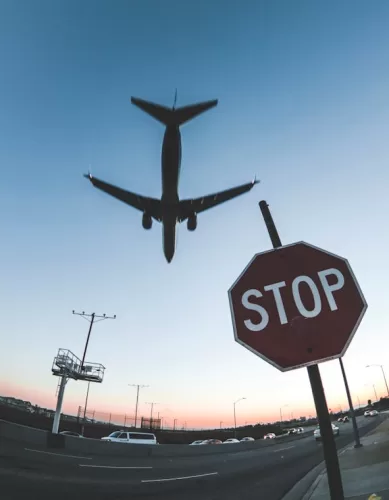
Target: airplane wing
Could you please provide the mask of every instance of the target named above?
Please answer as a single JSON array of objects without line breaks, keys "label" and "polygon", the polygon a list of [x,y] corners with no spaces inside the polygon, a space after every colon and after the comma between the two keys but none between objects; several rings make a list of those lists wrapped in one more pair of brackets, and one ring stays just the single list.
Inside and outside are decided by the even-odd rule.
[{"label": "airplane wing", "polygon": [[260,181],[255,180],[245,184],[223,191],[198,198],[182,200],[180,202],[180,213],[179,218],[180,222],[186,220],[191,214],[195,213],[197,214],[234,198],[251,190],[253,186]]},{"label": "airplane wing", "polygon": [[157,199],[143,196],[117,187],[111,184],[105,182],[89,174],[85,174],[84,176],[89,179],[92,184],[97,188],[142,212],[146,212],[157,221],[161,221],[162,217],[161,210],[161,202]]}]

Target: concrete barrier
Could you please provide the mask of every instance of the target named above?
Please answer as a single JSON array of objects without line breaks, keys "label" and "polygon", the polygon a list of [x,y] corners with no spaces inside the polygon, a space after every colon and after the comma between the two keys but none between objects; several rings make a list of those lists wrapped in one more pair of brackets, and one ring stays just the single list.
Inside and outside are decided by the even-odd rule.
[{"label": "concrete barrier", "polygon": [[290,442],[312,436],[312,432],[305,432],[300,434],[280,436],[278,439],[258,440],[250,442],[215,445],[192,446],[188,445],[156,445],[152,446],[135,444],[131,444],[107,442],[96,439],[82,438],[60,435],[54,435],[50,432],[0,420],[0,438],[19,442],[28,445],[34,445],[43,448],[59,448],[82,455],[92,455],[132,457],[182,457],[239,452],[274,446],[282,442]]},{"label": "concrete barrier", "polygon": [[40,446],[46,446],[47,442],[48,431],[37,429],[22,425],[18,424],[11,423],[6,421],[0,420],[0,438],[4,438],[15,441],[23,442],[28,444],[32,444]]}]

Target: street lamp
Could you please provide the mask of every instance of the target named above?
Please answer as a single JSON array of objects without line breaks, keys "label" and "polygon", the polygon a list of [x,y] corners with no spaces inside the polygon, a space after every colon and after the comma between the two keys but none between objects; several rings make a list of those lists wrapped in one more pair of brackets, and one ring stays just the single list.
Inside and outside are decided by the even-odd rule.
[{"label": "street lamp", "polygon": [[389,396],[389,390],[385,374],[383,367],[383,365],[377,364],[374,364],[370,365],[366,365],[366,368],[371,367],[380,367],[381,369],[385,384],[388,396]]},{"label": "street lamp", "polygon": [[234,411],[234,436],[236,439],[236,405],[238,402],[247,399],[244,397],[237,400],[233,403]]}]

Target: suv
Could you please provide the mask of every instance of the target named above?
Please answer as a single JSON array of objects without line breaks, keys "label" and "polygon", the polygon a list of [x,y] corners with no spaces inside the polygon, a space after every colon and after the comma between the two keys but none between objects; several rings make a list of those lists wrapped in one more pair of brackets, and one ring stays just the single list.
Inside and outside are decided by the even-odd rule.
[{"label": "suv", "polygon": [[134,444],[139,444],[154,445],[158,444],[155,434],[149,433],[130,432],[122,431],[115,431],[106,437],[102,437],[101,440],[110,442],[114,442]]}]

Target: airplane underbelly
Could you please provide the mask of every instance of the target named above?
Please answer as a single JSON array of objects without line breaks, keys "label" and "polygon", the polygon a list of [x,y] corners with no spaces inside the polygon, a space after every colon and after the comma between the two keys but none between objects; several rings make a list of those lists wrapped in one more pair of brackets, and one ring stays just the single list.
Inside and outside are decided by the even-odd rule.
[{"label": "airplane underbelly", "polygon": [[169,263],[172,259],[175,252],[176,230],[176,222],[172,220],[164,221],[163,226],[163,246],[165,257]]},{"label": "airplane underbelly", "polygon": [[179,178],[181,159],[181,144],[179,130],[175,128],[166,130],[162,151],[162,179],[163,191],[169,198],[173,198],[177,195]]}]

